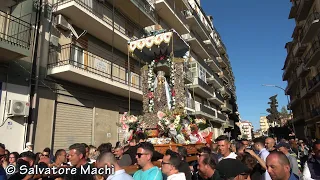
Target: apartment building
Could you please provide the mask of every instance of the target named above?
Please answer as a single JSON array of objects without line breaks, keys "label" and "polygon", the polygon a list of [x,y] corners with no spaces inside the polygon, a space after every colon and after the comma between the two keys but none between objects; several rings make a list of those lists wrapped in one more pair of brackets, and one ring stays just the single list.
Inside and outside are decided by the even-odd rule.
[{"label": "apartment building", "polygon": [[[82,0],[58,0],[47,4],[43,4],[41,14],[41,29],[37,43],[40,50],[35,55],[37,62],[34,66],[35,75],[32,82],[27,84],[25,101],[30,103],[31,109],[28,124],[24,126],[27,130],[21,137],[24,142],[29,141],[34,142],[37,151],[45,147],[50,147],[54,149],[63,148],[75,142],[83,142],[96,145],[106,142],[114,143],[119,140],[121,135],[116,124],[121,114],[130,110],[130,113],[138,115],[142,113],[142,97],[140,69],[149,62],[128,55],[128,42],[145,37],[152,31],[174,29],[190,45],[190,61],[186,64],[185,71],[190,81],[185,83],[187,100],[186,109],[190,115],[204,117],[210,120],[216,132],[215,137],[224,133],[239,134],[234,124],[239,118],[233,74],[226,48],[213,24],[211,17],[206,15],[200,5],[200,1],[172,0],[94,0],[90,1]],[[8,121],[7,125],[0,128],[1,133],[9,133],[11,130]],[[1,95],[1,108],[5,109],[7,101]],[[0,116],[11,121],[12,117],[5,115]],[[2,89],[9,88],[2,84]],[[34,3],[39,1],[25,0]],[[12,88],[11,92],[19,93]],[[2,95],[7,92],[2,90]],[[30,76],[20,76],[25,78]],[[18,96],[16,100],[21,100]]]},{"label": "apartment building", "polygon": [[261,132],[266,134],[267,133],[269,129],[269,125],[268,120],[266,117],[267,116],[260,116],[260,128]]},{"label": "apartment building", "polygon": [[26,125],[32,121],[28,118],[30,103],[30,91],[34,91],[30,88],[30,84],[34,82],[34,77],[30,72],[34,70],[33,66],[36,61],[33,57],[35,46],[34,41],[37,25],[37,18],[39,14],[40,6],[31,0],[22,1],[19,3],[13,0],[5,0],[0,2],[0,142],[6,144],[8,149],[12,149],[20,151],[24,148],[25,138],[28,131],[28,125]]},{"label": "apartment building", "polygon": [[285,48],[287,49],[287,55],[283,69],[283,80],[288,82],[286,89],[286,94],[290,95],[290,102],[289,107],[293,113],[293,122],[295,127],[296,135],[301,138],[308,136],[315,138],[320,138],[319,104],[319,89],[320,85],[319,80],[319,50],[320,46],[319,31],[320,25],[319,20],[320,4],[320,0],[302,0],[298,1],[292,1],[292,6],[289,15],[289,19],[294,19],[296,24],[292,34],[292,41],[285,44]]}]

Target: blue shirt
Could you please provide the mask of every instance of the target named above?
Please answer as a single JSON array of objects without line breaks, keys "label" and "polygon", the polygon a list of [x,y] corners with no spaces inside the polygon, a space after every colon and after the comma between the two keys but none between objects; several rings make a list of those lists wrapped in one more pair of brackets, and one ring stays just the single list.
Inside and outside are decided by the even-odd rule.
[{"label": "blue shirt", "polygon": [[115,170],[115,174],[111,175],[108,176],[107,180],[112,180],[110,179],[115,180],[133,180],[132,176],[128,175],[125,171],[124,169],[116,171]]},{"label": "blue shirt", "polygon": [[7,180],[6,172],[2,166],[0,166],[0,180]]},{"label": "blue shirt", "polygon": [[291,171],[291,173],[289,179],[290,180],[299,180],[299,177]]},{"label": "blue shirt", "polygon": [[136,173],[135,172],[133,177],[134,179],[135,180],[163,180],[162,172],[161,171],[158,167],[155,166],[145,171],[141,170],[142,169],[138,170]]}]

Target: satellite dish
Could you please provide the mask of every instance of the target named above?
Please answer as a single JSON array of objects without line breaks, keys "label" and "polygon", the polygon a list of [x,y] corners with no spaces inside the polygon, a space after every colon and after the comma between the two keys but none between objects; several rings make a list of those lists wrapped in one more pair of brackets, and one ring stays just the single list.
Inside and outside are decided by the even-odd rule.
[{"label": "satellite dish", "polygon": [[18,102],[14,102],[14,104],[12,106],[12,111],[17,114],[19,114],[23,113],[25,108],[25,104],[22,103],[22,102],[16,101]]}]

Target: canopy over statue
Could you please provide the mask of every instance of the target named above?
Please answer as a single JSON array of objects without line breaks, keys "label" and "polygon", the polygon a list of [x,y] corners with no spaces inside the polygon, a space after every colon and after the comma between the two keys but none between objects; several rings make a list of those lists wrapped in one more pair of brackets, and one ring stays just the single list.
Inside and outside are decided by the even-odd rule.
[{"label": "canopy over statue", "polygon": [[158,122],[157,113],[159,111],[163,111],[167,110],[172,111],[178,107],[183,110],[185,101],[184,92],[183,70],[184,64],[189,58],[189,45],[181,38],[179,34],[172,30],[166,31],[162,30],[160,31],[154,31],[152,36],[149,36],[129,43],[129,52],[133,55],[147,63],[148,64],[141,69],[142,83],[144,118],[148,127],[151,128],[156,128]]}]

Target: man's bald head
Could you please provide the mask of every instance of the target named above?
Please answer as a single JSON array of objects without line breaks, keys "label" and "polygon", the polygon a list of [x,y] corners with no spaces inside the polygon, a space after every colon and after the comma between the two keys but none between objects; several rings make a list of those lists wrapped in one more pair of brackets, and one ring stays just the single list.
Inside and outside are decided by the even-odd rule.
[{"label": "man's bald head", "polygon": [[267,170],[272,180],[280,180],[289,179],[290,175],[290,163],[286,155],[281,152],[277,151],[274,151],[269,154],[266,160],[266,162]]},{"label": "man's bald head", "polygon": [[271,137],[269,137],[265,139],[265,145],[266,149],[270,150],[269,151],[273,150],[275,145],[275,140]]},{"label": "man's bald head", "polygon": [[289,160],[285,154],[279,151],[273,151],[275,152],[271,152],[268,156],[267,159],[270,158],[270,159],[273,158],[277,159],[280,164],[283,165],[289,165],[290,167],[290,163]]}]

